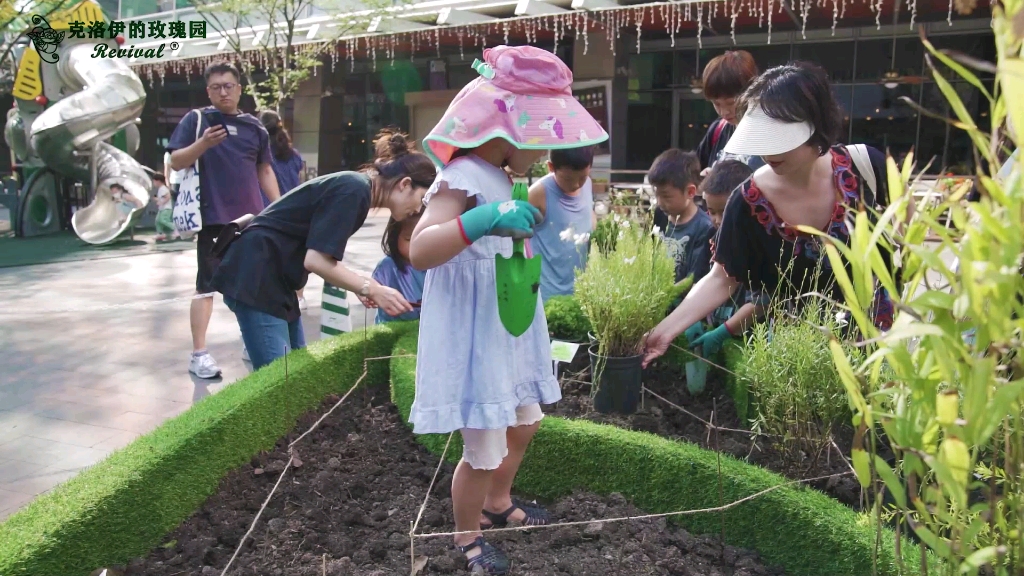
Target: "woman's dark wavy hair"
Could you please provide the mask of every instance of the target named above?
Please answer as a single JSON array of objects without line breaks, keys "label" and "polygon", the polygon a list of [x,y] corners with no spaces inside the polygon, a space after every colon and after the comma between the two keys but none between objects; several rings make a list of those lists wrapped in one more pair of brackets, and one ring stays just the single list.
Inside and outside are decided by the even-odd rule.
[{"label": "woman's dark wavy hair", "polygon": [[292,141],[289,134],[283,125],[279,116],[275,111],[269,110],[265,110],[260,113],[259,118],[261,122],[267,130],[270,138],[270,145],[273,156],[280,161],[286,161],[294,154],[293,149]]},{"label": "woman's dark wavy hair", "polygon": [[406,224],[413,225],[419,221],[421,214],[417,214],[405,219],[401,221],[396,221],[392,216],[389,220],[384,232],[382,239],[381,246],[383,253],[394,261],[399,271],[405,272],[406,268],[410,263],[402,256],[398,246],[399,239],[403,228]]},{"label": "woman's dark wavy hair", "polygon": [[744,114],[750,105],[759,105],[769,118],[787,122],[808,122],[814,126],[814,132],[807,144],[818,149],[822,156],[839,140],[842,129],[842,113],[834,95],[831,84],[825,71],[817,65],[806,62],[795,62],[767,70],[758,77],[743,94],[739,106],[740,111]]},{"label": "woman's dark wavy hair", "polygon": [[436,176],[436,169],[432,161],[424,154],[415,150],[414,142],[397,128],[384,128],[374,140],[375,157],[373,161],[363,166],[360,171],[375,176],[371,204],[375,209],[384,206],[395,185],[407,176],[415,187],[430,188]]}]

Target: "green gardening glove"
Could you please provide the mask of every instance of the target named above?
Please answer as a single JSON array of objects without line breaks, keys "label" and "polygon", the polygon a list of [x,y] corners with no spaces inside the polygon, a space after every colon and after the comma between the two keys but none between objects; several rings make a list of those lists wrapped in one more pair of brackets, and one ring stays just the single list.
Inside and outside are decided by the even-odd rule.
[{"label": "green gardening glove", "polygon": [[461,215],[458,220],[465,239],[469,245],[484,236],[490,235],[520,239],[533,237],[533,228],[542,221],[542,216],[536,208],[527,202],[514,200],[488,203],[474,208]]},{"label": "green gardening glove", "polygon": [[723,324],[695,339],[690,341],[690,348],[702,347],[702,356],[706,358],[710,358],[717,354],[722,348],[725,342],[732,338],[732,336],[724,322]]},{"label": "green gardening glove", "polygon": [[688,345],[692,347],[692,343],[696,340],[702,335],[704,331],[703,325],[701,322],[697,322],[684,331],[684,335],[688,344]]}]

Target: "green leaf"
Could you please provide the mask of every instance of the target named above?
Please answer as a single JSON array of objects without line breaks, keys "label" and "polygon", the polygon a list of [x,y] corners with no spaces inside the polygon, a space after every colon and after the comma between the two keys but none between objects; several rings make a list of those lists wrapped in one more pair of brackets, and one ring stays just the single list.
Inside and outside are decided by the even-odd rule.
[{"label": "green leaf", "polygon": [[860,383],[856,376],[840,343],[835,340],[831,340],[829,344],[836,367],[845,389],[851,404],[858,413],[863,414],[866,424],[869,428],[873,425],[869,409],[861,391]]},{"label": "green leaf", "polygon": [[941,557],[948,558],[951,552],[949,544],[943,539],[937,536],[927,528],[919,523],[915,522],[911,522],[911,526],[915,533],[920,539],[923,542],[933,550]]},{"label": "green leaf", "polygon": [[859,482],[863,489],[870,486],[871,479],[871,475],[868,452],[861,448],[856,448],[851,451],[851,458],[853,467]]},{"label": "green leaf", "polygon": [[906,490],[902,483],[884,459],[877,455],[874,456],[875,468],[884,483],[901,509],[906,509],[907,505],[906,496]]},{"label": "green leaf", "polygon": [[999,70],[998,79],[1007,95],[1016,94],[1016,97],[1009,98],[1004,96],[1007,108],[1007,114],[1019,135],[1024,129],[1024,99],[1019,96],[1024,93],[1024,61],[1019,58],[1004,58],[999,63]]},{"label": "green leaf", "polygon": [[973,73],[957,62],[945,54],[935,49],[931,43],[926,38],[922,38],[922,43],[928,50],[933,55],[948,67],[977,89],[991,102],[994,99],[987,89]]},{"label": "green leaf", "polygon": [[906,176],[900,171],[895,161],[891,155],[887,153],[886,157],[887,177],[890,204],[897,204],[904,194],[904,183],[908,180],[909,174],[909,170],[905,163]]},{"label": "green leaf", "polygon": [[1008,415],[1012,414],[1022,399],[1024,392],[1024,379],[999,385],[992,397],[985,412],[986,420],[977,433],[977,442],[986,443],[995,432],[1004,418]]},{"label": "green leaf", "polygon": [[966,558],[960,566],[960,574],[966,574],[975,572],[982,567],[991,563],[998,556],[998,548],[994,546],[990,546],[976,551]]},{"label": "green leaf", "polygon": [[917,307],[926,307],[932,309],[940,309],[947,310],[953,307],[954,301],[954,297],[950,294],[936,290],[930,290],[923,293],[912,302],[912,306]]}]

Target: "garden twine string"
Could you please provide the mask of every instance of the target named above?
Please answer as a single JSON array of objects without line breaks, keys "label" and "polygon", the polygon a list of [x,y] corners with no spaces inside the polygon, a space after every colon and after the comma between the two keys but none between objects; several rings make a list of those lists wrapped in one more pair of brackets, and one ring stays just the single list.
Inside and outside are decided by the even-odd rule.
[{"label": "garden twine string", "polygon": [[[792,481],[776,485],[735,501],[717,507],[633,516],[629,516],[566,522],[535,526],[523,526],[488,529],[489,533],[526,531],[651,519],[706,513],[722,512],[786,486],[817,481],[854,473],[850,472]],[[311,433],[355,391],[368,375],[368,363],[372,361],[416,357],[412,354],[408,354],[371,357],[366,357],[366,327],[364,323],[364,349],[363,372],[352,386],[332,408],[311,425],[309,429],[288,445],[289,459],[272,489],[267,496],[246,533],[242,537],[234,553],[220,575],[226,576],[282,482],[288,471],[295,463],[296,457],[294,446]],[[410,571],[414,574],[415,554],[415,540],[469,534],[476,534],[480,530],[416,534],[416,530],[429,502],[430,497],[451,442],[454,431],[449,436],[415,521],[411,523],[410,538]],[[685,412],[710,427],[726,431],[749,432],[716,427],[693,414],[661,397],[645,388],[647,392],[667,403]],[[736,374],[689,351],[672,345],[718,368],[735,375]]]},{"label": "garden twine string", "polygon": [[[636,516],[629,516],[579,521],[575,521],[533,526],[523,526],[500,528],[489,528],[486,533],[528,531],[566,527],[640,520],[686,515],[721,512],[728,510],[778,489],[795,484],[813,482],[827,479],[836,476],[852,475],[852,471],[838,474],[832,474],[824,476],[806,479],[788,481],[768,488],[740,499],[718,507],[686,510]],[[424,539],[436,537],[479,533],[479,530],[471,531],[413,534],[413,538],[419,538]]]},{"label": "garden twine string", "polygon": [[[369,310],[364,310],[364,347],[363,372],[351,387],[331,409],[320,418],[305,432],[288,445],[289,458],[277,481],[254,518],[248,530],[241,539],[236,549],[219,576],[226,576],[245,543],[253,532],[260,518],[272,499],[288,471],[295,464],[296,456],[294,446],[312,432],[335,410],[341,405],[364,380],[368,374],[368,365],[370,361],[415,357],[413,354],[408,354],[372,357],[366,357],[366,329],[365,320]],[[287,353],[285,357],[287,377]]]}]

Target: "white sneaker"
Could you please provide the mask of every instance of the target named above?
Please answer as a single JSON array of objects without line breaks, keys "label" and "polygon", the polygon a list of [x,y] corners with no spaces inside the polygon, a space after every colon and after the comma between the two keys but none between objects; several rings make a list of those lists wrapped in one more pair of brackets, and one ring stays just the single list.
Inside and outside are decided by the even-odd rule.
[{"label": "white sneaker", "polygon": [[307,310],[307,303],[305,298],[303,297],[299,297],[298,300],[300,310]]},{"label": "white sneaker", "polygon": [[207,353],[200,356],[192,355],[189,366],[189,372],[200,378],[207,379],[212,379],[221,375],[221,370],[216,363],[210,354]]},{"label": "white sneaker", "polygon": [[245,361],[251,362],[247,349],[243,343],[242,355],[242,359]]}]

